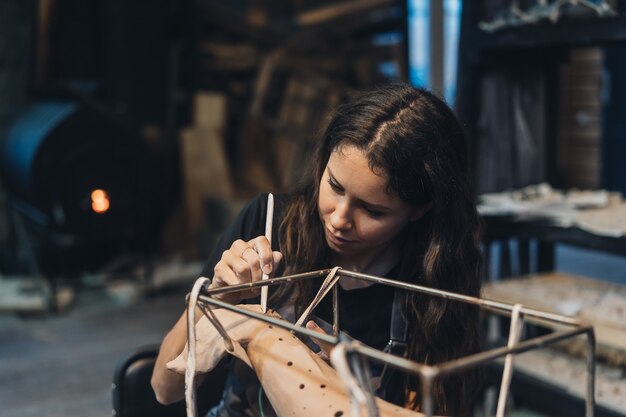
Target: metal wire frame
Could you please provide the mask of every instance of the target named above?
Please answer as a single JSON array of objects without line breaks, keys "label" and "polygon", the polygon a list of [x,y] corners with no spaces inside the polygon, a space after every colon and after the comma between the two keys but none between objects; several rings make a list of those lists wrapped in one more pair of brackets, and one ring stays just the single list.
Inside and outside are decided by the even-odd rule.
[{"label": "metal wire frame", "polygon": [[[595,402],[595,336],[593,327],[575,318],[525,307],[520,311],[528,319],[537,319],[571,327],[572,328],[525,340],[512,347],[503,347],[495,348],[452,360],[436,365],[426,365],[405,358],[392,355],[364,345],[356,341],[344,342],[346,350],[356,352],[370,358],[419,376],[422,384],[422,411],[428,417],[433,416],[434,408],[432,393],[432,385],[437,378],[485,364],[509,354],[517,354],[543,347],[584,334],[587,338],[587,353],[585,407],[585,417],[593,417]],[[264,286],[270,286],[296,282],[326,276],[332,269],[325,269],[254,282],[206,290],[198,298],[198,302],[226,309],[335,345],[340,343],[338,335],[338,299],[335,286],[333,290],[333,322],[334,335],[322,334],[293,324],[287,321],[240,308],[212,297],[216,295],[248,290]],[[514,306],[507,303],[464,295],[375,276],[339,269],[337,273],[343,276],[376,283],[411,291],[476,305],[483,309],[509,318]]]}]

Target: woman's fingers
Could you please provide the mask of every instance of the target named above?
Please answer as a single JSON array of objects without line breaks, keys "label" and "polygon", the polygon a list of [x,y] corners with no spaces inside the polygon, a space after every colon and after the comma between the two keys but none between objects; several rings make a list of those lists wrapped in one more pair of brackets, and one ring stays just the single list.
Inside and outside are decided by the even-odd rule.
[{"label": "woman's fingers", "polygon": [[239,239],[234,242],[229,249],[224,252],[223,256],[227,253],[236,257],[243,258],[246,252],[255,250],[254,248],[250,243],[240,239]]},{"label": "woman's fingers", "polygon": [[215,266],[214,271],[213,282],[215,285],[220,287],[225,286],[235,285],[251,281],[249,267],[245,260],[233,256],[229,251],[225,251],[220,261]]},{"label": "woman's fingers", "polygon": [[260,258],[258,254],[253,247],[249,246],[242,254],[241,258],[245,263],[246,273],[245,277],[250,279],[245,282],[252,282],[260,280],[262,276],[262,272],[261,267]]},{"label": "woman's fingers", "polygon": [[246,260],[250,267],[252,281],[257,281],[261,279],[263,273],[270,275],[276,269],[282,259],[282,254],[277,251],[272,251],[270,243],[265,236],[260,236],[247,242],[249,248],[244,248],[242,251],[242,258]]},{"label": "woman's fingers", "polygon": [[[321,348],[320,349],[327,355],[330,355],[330,352],[334,346],[330,343],[324,342],[313,337],[310,339]],[[306,325],[307,329],[312,330],[318,333],[323,334],[328,334],[312,320],[309,320]]]},{"label": "woman's fingers", "polygon": [[280,264],[283,258],[283,256],[281,252],[277,251],[273,251],[272,255],[273,259],[273,271],[277,271],[276,270]]},{"label": "woman's fingers", "polygon": [[[261,280],[264,272],[269,274],[276,269],[282,259],[282,254],[277,251],[272,251],[270,244],[265,236],[260,236],[249,241],[245,241],[240,239],[234,242],[228,250],[224,251],[220,260],[215,266],[213,281],[211,287],[220,287],[252,282]],[[248,298],[258,294],[260,290],[257,289],[252,291],[240,292],[235,295],[225,294],[223,298],[230,298],[239,300],[242,298]]]},{"label": "woman's fingers", "polygon": [[273,270],[273,254],[271,246],[269,240],[264,236],[259,236],[249,242],[254,248],[259,257],[260,263],[261,268],[264,273],[269,275]]}]

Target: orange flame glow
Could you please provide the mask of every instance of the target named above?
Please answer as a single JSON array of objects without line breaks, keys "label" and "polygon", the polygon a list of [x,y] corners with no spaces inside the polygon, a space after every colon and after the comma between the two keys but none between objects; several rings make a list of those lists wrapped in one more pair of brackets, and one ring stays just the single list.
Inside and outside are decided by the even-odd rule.
[{"label": "orange flame glow", "polygon": [[102,214],[109,210],[110,206],[110,201],[107,192],[101,189],[97,189],[92,191],[91,196],[91,206],[93,211],[99,214]]}]

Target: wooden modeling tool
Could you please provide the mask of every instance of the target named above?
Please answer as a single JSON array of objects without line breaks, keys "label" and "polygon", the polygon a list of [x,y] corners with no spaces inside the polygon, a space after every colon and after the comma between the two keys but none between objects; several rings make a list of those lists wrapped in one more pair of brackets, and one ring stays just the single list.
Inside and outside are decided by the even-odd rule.
[{"label": "wooden modeling tool", "polygon": [[[274,202],[274,198],[272,193],[268,194],[267,208],[265,228],[265,236],[269,242],[271,249],[272,241],[272,230],[273,222]],[[261,309],[264,314],[267,309],[268,286],[262,286],[261,289]],[[262,281],[268,279],[268,274],[263,272]]]}]

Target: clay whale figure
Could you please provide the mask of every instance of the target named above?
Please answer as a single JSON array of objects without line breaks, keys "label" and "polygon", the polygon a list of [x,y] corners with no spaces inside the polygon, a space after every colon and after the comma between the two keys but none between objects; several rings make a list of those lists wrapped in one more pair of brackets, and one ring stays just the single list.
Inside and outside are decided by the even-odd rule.
[{"label": "clay whale figure", "polygon": [[[247,316],[225,309],[213,309],[214,313],[234,343],[234,351],[228,352],[222,337],[206,317],[202,317],[196,324],[196,373],[209,373],[227,353],[234,355],[249,365],[255,372],[273,408],[280,417],[332,417],[351,416],[351,399],[342,381],[332,367],[314,353],[300,340],[287,330]],[[376,398],[375,401],[381,416],[418,417],[422,414]],[[187,352],[186,348],[179,356],[167,364],[168,368],[184,375],[187,359]],[[260,305],[239,305],[243,309],[261,312]],[[276,313],[269,311],[265,314],[279,317]]]}]

